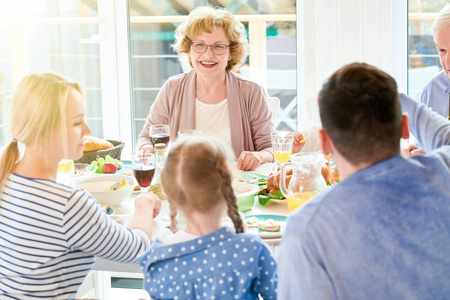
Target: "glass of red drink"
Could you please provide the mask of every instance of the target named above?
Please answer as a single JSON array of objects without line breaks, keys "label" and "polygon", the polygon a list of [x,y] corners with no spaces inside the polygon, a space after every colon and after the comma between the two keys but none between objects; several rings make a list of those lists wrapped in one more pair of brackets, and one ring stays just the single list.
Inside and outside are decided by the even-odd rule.
[{"label": "glass of red drink", "polygon": [[132,167],[134,175],[140,187],[143,192],[147,192],[149,190],[153,177],[155,173],[156,165],[156,161],[154,153],[140,153],[133,155],[132,161]]},{"label": "glass of red drink", "polygon": [[170,140],[170,136],[169,125],[159,124],[155,125],[151,125],[150,128],[150,139],[153,147],[155,147],[155,145],[159,143],[164,143],[167,147]]}]

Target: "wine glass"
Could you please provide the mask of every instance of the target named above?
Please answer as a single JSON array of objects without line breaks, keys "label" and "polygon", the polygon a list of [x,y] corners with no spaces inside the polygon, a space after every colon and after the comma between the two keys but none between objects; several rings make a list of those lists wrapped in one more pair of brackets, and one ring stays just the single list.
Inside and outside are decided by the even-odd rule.
[{"label": "wine glass", "polygon": [[274,157],[280,167],[282,167],[285,163],[289,161],[292,153],[293,144],[294,138],[294,132],[278,131],[280,132],[271,132],[271,139]]},{"label": "wine glass", "polygon": [[150,138],[153,148],[154,148],[156,144],[160,143],[164,143],[168,148],[168,144],[170,140],[170,136],[169,125],[159,124],[155,125],[151,125],[150,128]]},{"label": "wine glass", "polygon": [[132,160],[132,167],[134,175],[140,187],[143,192],[148,192],[155,172],[156,166],[156,161],[154,153],[140,153],[133,155]]}]

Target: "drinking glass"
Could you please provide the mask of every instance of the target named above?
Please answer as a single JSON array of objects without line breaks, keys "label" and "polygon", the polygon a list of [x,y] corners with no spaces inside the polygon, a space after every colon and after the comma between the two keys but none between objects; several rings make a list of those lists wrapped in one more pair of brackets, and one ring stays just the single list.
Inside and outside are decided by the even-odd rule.
[{"label": "drinking glass", "polygon": [[280,132],[271,132],[271,139],[274,157],[277,162],[280,166],[280,167],[290,160],[290,157],[292,153],[293,144],[294,138],[294,132],[278,131]]},{"label": "drinking glass", "polygon": [[154,148],[156,144],[160,143],[164,143],[168,148],[168,144],[170,140],[170,136],[169,125],[159,124],[155,125],[151,125],[150,128],[150,138],[153,148]]},{"label": "drinking glass", "polygon": [[143,192],[148,192],[155,172],[156,166],[156,161],[154,153],[140,153],[133,155],[132,160],[132,167],[134,175],[140,187]]}]

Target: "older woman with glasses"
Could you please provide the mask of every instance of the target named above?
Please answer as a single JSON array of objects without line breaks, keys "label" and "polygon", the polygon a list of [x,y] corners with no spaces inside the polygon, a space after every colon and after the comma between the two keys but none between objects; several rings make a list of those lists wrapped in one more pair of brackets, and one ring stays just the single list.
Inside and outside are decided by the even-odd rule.
[{"label": "older woman with glasses", "polygon": [[188,129],[198,129],[204,135],[214,136],[232,149],[238,159],[237,165],[240,170],[252,170],[261,164],[273,161],[270,134],[275,129],[271,121],[271,112],[268,105],[265,92],[262,87],[232,71],[246,62],[248,42],[245,27],[230,13],[223,9],[207,7],[199,7],[191,12],[187,21],[181,24],[176,30],[176,40],[173,46],[180,57],[186,54],[193,71],[171,77],[163,86],[150,110],[147,120],[138,140],[138,149],[142,152],[153,152],[149,135],[150,126],[156,124],[168,124],[170,128],[170,134],[172,138],[176,137],[179,130]]}]

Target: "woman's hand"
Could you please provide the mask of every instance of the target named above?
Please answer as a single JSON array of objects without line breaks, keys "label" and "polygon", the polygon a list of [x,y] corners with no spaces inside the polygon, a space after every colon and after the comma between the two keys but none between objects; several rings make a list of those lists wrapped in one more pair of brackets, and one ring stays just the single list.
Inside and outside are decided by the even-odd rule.
[{"label": "woman's hand", "polygon": [[142,153],[152,153],[154,154],[155,152],[153,148],[150,144],[145,144],[147,145],[143,145],[140,149],[139,152]]},{"label": "woman's hand", "polygon": [[239,170],[248,171],[254,170],[257,167],[263,163],[266,163],[273,162],[273,155],[271,152],[264,150],[260,151],[253,152],[247,151],[243,151],[239,157],[237,161],[237,167]]},{"label": "woman's hand", "polygon": [[294,137],[292,153],[296,153],[300,152],[303,147],[304,147],[306,139],[307,139],[307,135],[299,132],[294,132]]},{"label": "woman's hand", "polygon": [[239,157],[237,161],[237,166],[239,170],[248,171],[254,170],[257,167],[264,162],[262,156],[260,152],[257,152],[243,151]]}]

